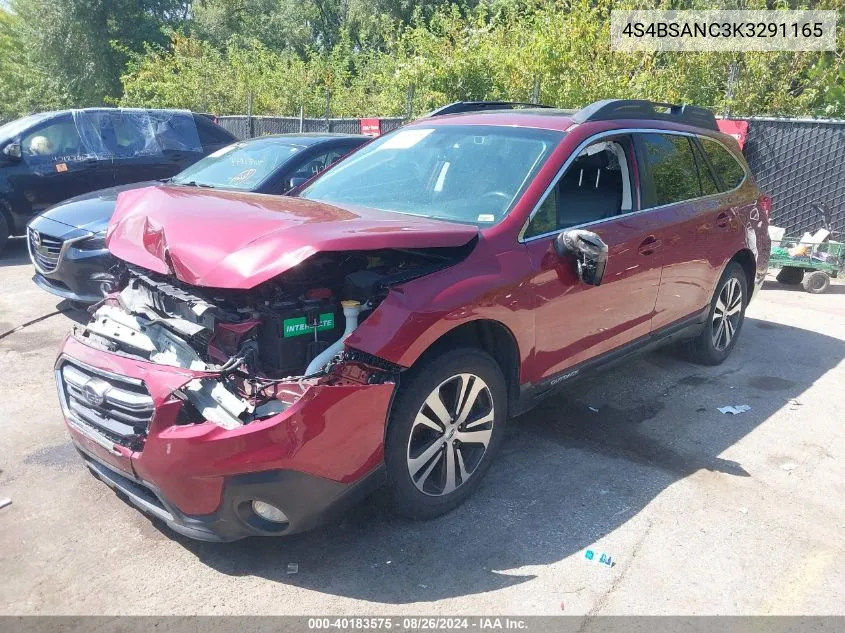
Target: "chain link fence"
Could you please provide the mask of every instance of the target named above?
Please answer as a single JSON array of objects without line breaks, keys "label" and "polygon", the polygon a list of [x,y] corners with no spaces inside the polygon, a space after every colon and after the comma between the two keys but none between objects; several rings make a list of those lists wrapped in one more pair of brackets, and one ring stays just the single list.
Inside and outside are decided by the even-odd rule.
[{"label": "chain link fence", "polygon": [[[837,240],[845,240],[845,121],[793,119],[749,118],[749,130],[744,153],[761,190],[773,197],[772,224],[786,228],[788,234],[801,234],[805,231],[815,232],[818,228],[827,228]],[[219,117],[220,124],[241,139],[270,134],[309,132],[361,133],[361,120],[356,118],[310,118],[236,115]],[[380,118],[381,133],[392,131],[403,124],[403,118]]]},{"label": "chain link fence", "polygon": [[801,235],[804,231],[814,232],[820,228],[830,230],[832,239],[845,240],[845,121],[751,118],[744,153],[760,189],[773,197],[772,224],[786,228],[788,235]]},{"label": "chain link fence", "polygon": [[[336,133],[361,134],[361,124],[359,118],[304,118],[294,117],[234,115],[232,116],[221,116],[217,118],[219,124],[237,137],[242,139],[271,134],[310,133]],[[404,121],[402,118],[381,118],[381,132],[385,133],[401,126]]]}]

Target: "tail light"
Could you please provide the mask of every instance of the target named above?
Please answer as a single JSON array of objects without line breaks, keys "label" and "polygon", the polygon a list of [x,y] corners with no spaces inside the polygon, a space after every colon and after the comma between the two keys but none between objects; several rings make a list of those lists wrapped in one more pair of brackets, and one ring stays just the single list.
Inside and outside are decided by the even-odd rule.
[{"label": "tail light", "polygon": [[767,220],[769,220],[771,215],[772,205],[772,198],[767,195],[762,195],[759,199],[759,204],[760,208],[765,215]]}]

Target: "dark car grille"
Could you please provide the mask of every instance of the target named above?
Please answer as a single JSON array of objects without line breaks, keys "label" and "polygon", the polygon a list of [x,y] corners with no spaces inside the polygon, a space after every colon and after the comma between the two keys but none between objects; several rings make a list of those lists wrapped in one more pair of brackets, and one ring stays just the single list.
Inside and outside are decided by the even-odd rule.
[{"label": "dark car grille", "polygon": [[36,267],[42,271],[48,273],[54,271],[58,266],[62,250],[63,240],[29,229],[28,234],[28,245],[31,258]]},{"label": "dark car grille", "polygon": [[141,383],[99,372],[93,369],[66,362],[57,373],[61,395],[74,422],[91,430],[110,441],[133,450],[142,449],[154,411],[154,401]]}]

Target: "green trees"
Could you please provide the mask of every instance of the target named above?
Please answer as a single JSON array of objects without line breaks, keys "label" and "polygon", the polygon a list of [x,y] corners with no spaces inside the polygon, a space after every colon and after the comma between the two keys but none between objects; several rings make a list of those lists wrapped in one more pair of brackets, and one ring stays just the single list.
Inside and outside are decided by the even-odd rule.
[{"label": "green trees", "polygon": [[[108,101],[131,105],[182,107],[225,114],[245,112],[249,100],[254,114],[297,115],[301,106],[308,117],[324,114],[328,92],[332,116],[405,115],[409,86],[413,86],[415,115],[456,99],[538,100],[563,107],[575,107],[603,97],[628,97],[694,103],[737,114],[845,116],[845,39],[840,26],[838,53],[613,53],[609,46],[610,9],[646,4],[644,0],[502,0],[459,2],[439,0],[127,0],[11,0],[16,15],[0,12],[0,87],[19,86],[0,95],[0,114],[57,104],[94,105]],[[696,5],[696,0],[659,0],[648,4],[666,9]],[[833,8],[842,0],[815,0],[815,8]],[[743,6],[765,8],[767,0],[747,0]]]},{"label": "green trees", "polygon": [[144,43],[167,44],[167,37],[162,31],[162,26],[178,27],[185,24],[190,2],[178,0],[21,0],[10,0],[11,13],[3,11],[4,20],[13,22],[16,51],[9,57],[3,56],[1,65],[19,63],[25,84],[33,78],[49,82],[59,94],[54,102],[81,105],[99,105],[122,96],[120,76],[124,69],[128,52],[143,50]]}]

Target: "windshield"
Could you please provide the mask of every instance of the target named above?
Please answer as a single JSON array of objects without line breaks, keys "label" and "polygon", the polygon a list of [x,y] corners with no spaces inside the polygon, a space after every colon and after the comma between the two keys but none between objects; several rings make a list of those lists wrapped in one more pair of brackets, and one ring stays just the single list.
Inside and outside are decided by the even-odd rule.
[{"label": "windshield", "polygon": [[28,115],[12,121],[0,126],[0,140],[13,139],[29,127],[34,124],[49,117],[53,113],[40,113]]},{"label": "windshield", "polygon": [[276,140],[261,139],[254,141],[238,142],[223,148],[198,161],[172,178],[171,182],[175,184],[192,184],[200,186],[215,187],[250,191],[260,186],[265,180],[274,175],[281,166],[302,150],[302,146]]},{"label": "windshield", "polygon": [[332,203],[357,205],[458,222],[489,226],[502,220],[565,133],[556,131],[497,126],[444,125],[436,127],[416,127],[401,129],[374,141],[327,172],[302,192],[301,197]]}]

